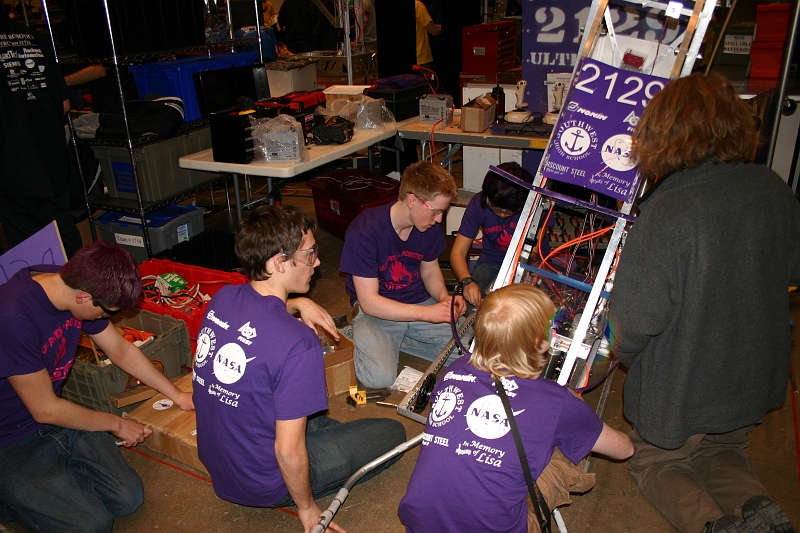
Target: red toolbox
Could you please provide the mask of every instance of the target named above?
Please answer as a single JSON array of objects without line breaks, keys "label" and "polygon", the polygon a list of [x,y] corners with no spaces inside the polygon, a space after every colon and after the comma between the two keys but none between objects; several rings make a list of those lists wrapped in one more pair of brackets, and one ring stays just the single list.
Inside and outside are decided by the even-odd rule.
[{"label": "red toolbox", "polygon": [[350,169],[348,170],[331,172],[308,181],[307,185],[311,187],[318,224],[321,228],[343,240],[347,229],[354,218],[367,208],[383,205],[396,200],[399,193],[399,181],[365,169]]},{"label": "red toolbox", "polygon": [[502,21],[465,27],[462,30],[462,72],[472,74],[483,74],[494,73],[514,67],[516,62],[516,30],[515,21],[511,20]]},{"label": "red toolbox", "polygon": [[[187,289],[199,284],[201,293],[211,296],[224,286],[242,284],[248,281],[244,275],[236,272],[225,272],[196,266],[192,266],[162,259],[151,259],[138,266],[146,287],[153,284],[152,280],[143,278],[147,276],[158,276],[162,274],[176,273],[187,282]],[[166,315],[185,321],[189,336],[192,354],[194,354],[197,336],[208,302],[198,298],[190,305],[178,308],[150,301],[147,294],[138,304],[137,308],[161,315]]]}]

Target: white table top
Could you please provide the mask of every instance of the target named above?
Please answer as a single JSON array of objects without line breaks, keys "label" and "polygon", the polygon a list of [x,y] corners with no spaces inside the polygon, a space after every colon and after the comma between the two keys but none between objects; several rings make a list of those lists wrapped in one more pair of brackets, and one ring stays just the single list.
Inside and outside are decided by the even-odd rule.
[{"label": "white table top", "polygon": [[[460,129],[460,114],[456,114],[451,124],[438,124],[434,131],[435,141],[447,143],[457,143],[469,145],[494,146],[510,148],[536,149],[541,150],[546,149],[549,141],[549,134],[538,137],[511,134],[503,135],[494,135],[488,129],[484,132],[465,132]],[[424,141],[430,141],[433,124],[421,124],[417,118],[410,122],[398,123],[398,135],[402,138]]]},{"label": "white table top", "polygon": [[[350,142],[341,145],[335,144],[323,145],[307,144],[310,160],[301,163],[281,162],[272,163],[253,161],[248,164],[226,163],[213,161],[212,148],[179,158],[179,167],[184,168],[205,171],[233,173],[255,176],[261,176],[277,178],[289,178],[327,163],[351,154],[395,135],[396,130],[357,130]],[[401,126],[417,118],[399,122],[397,126]]]}]

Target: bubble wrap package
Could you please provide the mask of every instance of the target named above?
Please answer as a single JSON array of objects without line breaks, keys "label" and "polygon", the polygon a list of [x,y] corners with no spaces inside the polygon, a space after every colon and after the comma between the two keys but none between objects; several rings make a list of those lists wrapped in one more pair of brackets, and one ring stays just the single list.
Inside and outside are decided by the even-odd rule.
[{"label": "bubble wrap package", "polygon": [[255,146],[255,153],[254,160],[264,162],[290,162],[294,163],[305,162],[310,160],[305,144],[302,126],[292,117],[287,115],[279,115],[274,118],[250,119],[254,128],[252,134]]},{"label": "bubble wrap package", "polygon": [[359,94],[350,99],[341,99],[333,101],[330,108],[317,108],[316,113],[324,115],[326,119],[336,115],[343,117],[355,123],[355,130],[372,129],[391,131],[396,130],[396,124],[394,116],[386,106],[384,99],[375,99],[363,94]]}]

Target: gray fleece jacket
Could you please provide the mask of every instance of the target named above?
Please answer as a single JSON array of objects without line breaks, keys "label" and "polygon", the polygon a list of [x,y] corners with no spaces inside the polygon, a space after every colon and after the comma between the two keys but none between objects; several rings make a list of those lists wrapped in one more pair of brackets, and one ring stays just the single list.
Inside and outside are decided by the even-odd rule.
[{"label": "gray fleece jacket", "polygon": [[631,229],[620,258],[609,306],[615,354],[628,369],[624,392],[624,414],[647,442],[666,449],[679,448],[692,434],[728,432],[761,421],[768,410],[785,402],[791,348],[788,285],[800,285],[800,206],[785,183],[772,170],[756,165],[709,162],[695,169],[674,173],[660,182],[641,206],[641,213]]}]

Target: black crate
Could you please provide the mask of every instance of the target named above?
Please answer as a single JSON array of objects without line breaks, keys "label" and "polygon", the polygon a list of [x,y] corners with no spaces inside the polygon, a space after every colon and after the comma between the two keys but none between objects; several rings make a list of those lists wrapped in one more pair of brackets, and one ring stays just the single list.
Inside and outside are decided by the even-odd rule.
[{"label": "black crate", "polygon": [[427,83],[422,83],[414,86],[402,89],[373,89],[368,91],[367,95],[372,98],[383,98],[388,109],[393,113],[395,120],[400,121],[419,115],[419,100],[421,96],[430,92],[430,89]]},{"label": "black crate", "polygon": [[208,230],[155,255],[156,258],[169,260],[175,262],[230,272],[242,268],[234,253],[234,239],[231,233],[219,231]]}]

